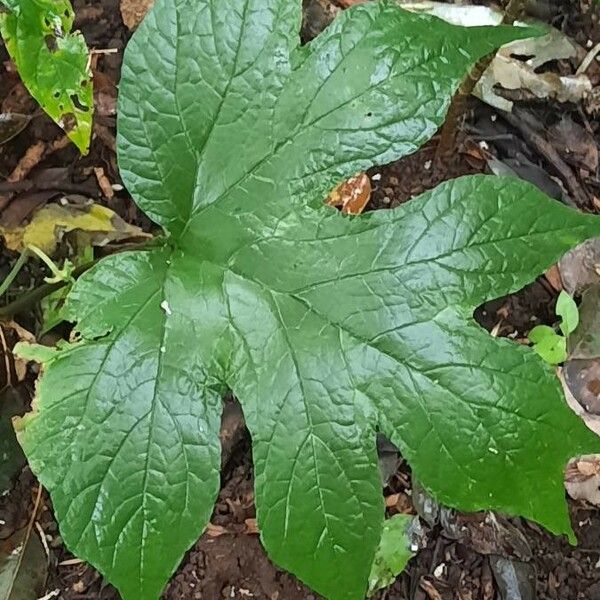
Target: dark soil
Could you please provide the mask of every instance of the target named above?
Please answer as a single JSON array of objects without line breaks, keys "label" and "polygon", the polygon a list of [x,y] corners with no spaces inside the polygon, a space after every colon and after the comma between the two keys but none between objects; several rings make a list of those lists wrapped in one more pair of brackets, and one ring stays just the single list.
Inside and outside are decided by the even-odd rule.
[{"label": "dark soil", "polygon": [[[6,178],[31,146],[41,140],[47,144],[47,153],[27,178],[35,185],[26,192],[0,194],[0,223],[25,220],[36,207],[64,196],[74,203],[92,198],[109,206],[127,221],[150,231],[153,225],[137,210],[126,191],[117,189],[111,199],[104,195],[93,170],[100,166],[111,183],[120,184],[115,154],[116,94],[122,52],[129,35],[121,20],[118,0],[74,0],[78,28],[82,30],[90,47],[102,51],[93,57],[97,114],[90,154],[82,159],[71,145],[53,152],[49,146],[64,135],[30,100],[9,62],[4,49],[0,48],[0,110],[34,115],[28,127],[8,143],[0,145],[0,182]],[[248,436],[239,442],[222,474],[222,487],[209,528],[187,555],[164,593],[165,600],[233,598],[267,600],[316,600],[317,596],[290,575],[275,568],[264,553],[255,530],[252,467]],[[559,199],[567,188],[550,162],[532,147],[522,132],[496,118],[493,111],[474,102],[454,160],[441,175],[432,168],[436,139],[418,153],[399,162],[369,172],[374,186],[368,210],[395,207],[446,179],[487,170],[489,157],[494,156]],[[503,600],[491,568],[498,554],[515,561],[520,557],[506,548],[488,547],[477,536],[453,540],[439,524],[425,528],[426,546],[391,587],[375,596],[376,600]],[[570,512],[580,546],[575,547],[518,518],[506,522],[522,534],[530,551],[525,561],[533,571],[538,591],[522,600],[600,600],[600,509],[569,500]],[[118,600],[119,596],[92,567],[78,561],[63,547],[48,497],[44,494],[37,519],[48,542],[50,563],[46,592],[56,591],[63,600]],[[553,323],[556,292],[549,278],[541,277],[518,294],[489,302],[475,312],[478,323],[495,334],[521,340],[535,323]],[[567,32],[584,48],[600,41],[599,10],[583,13],[580,8],[591,0],[540,1],[545,19]],[[0,542],[27,523],[34,505],[37,483],[26,467],[8,494],[0,498]],[[521,106],[546,128],[568,115],[597,141],[600,125],[579,107],[524,99]],[[396,512],[414,513],[409,467],[403,463],[384,490],[390,515]],[[304,41],[316,34],[334,13],[337,2],[306,0]],[[600,194],[599,175],[574,167],[573,172],[588,196],[581,210],[597,210],[592,199]],[[21,274],[3,303],[9,302],[40,282],[44,271],[33,264]],[[8,273],[16,257],[5,249],[0,254],[0,280]],[[40,317],[33,308],[18,316],[20,323],[33,327]],[[596,84],[600,79],[600,68],[593,64],[589,73]],[[455,518],[478,522],[482,516],[464,515]],[[55,182],[52,190],[44,188],[48,181]],[[31,379],[23,387],[31,393]],[[69,334],[59,330],[54,337]]]},{"label": "dark soil", "polygon": [[[164,593],[164,600],[206,600],[255,598],[259,600],[316,600],[320,598],[288,574],[277,569],[267,558],[253,529],[254,514],[251,463],[248,440],[244,439],[232,461],[234,465],[226,474],[209,529],[189,552]],[[409,564],[406,570],[391,587],[374,596],[374,600],[437,600],[437,596],[427,595],[426,589],[435,588],[442,600],[502,600],[496,589],[490,564],[489,551],[499,551],[483,539],[458,540],[447,538],[439,527],[427,531],[427,544]],[[529,564],[535,576],[537,594],[530,597],[542,600],[600,600],[600,509],[569,501],[573,526],[580,544],[574,548],[564,539],[550,535],[534,524],[517,518],[509,520],[523,535],[531,553]],[[84,563],[71,563],[73,558],[62,545],[49,502],[46,497],[37,520],[46,534],[50,551],[51,567],[46,590],[60,590],[60,598],[66,600],[119,600],[119,595],[94,569]],[[0,500],[0,519],[6,523],[0,530],[0,541],[25,524],[33,505],[36,483],[29,470],[25,469],[8,496]],[[391,514],[399,508],[404,512],[413,512],[407,480],[407,467],[403,465],[386,490],[389,499],[398,497],[395,507],[388,509]],[[477,515],[459,515],[466,520],[478,519]]]}]

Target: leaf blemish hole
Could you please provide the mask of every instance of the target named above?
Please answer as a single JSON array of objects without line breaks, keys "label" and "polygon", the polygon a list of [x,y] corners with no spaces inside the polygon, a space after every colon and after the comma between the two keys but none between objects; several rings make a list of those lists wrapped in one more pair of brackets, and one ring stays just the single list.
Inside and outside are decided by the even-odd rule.
[{"label": "leaf blemish hole", "polygon": [[77,109],[84,112],[88,112],[89,111],[89,107],[85,105],[81,102],[79,98],[76,94],[72,94],[70,97],[73,104]]},{"label": "leaf blemish hole", "polygon": [[74,130],[77,124],[76,116],[72,113],[67,113],[62,116],[63,123],[62,128],[68,133]]},{"label": "leaf blemish hole", "polygon": [[51,35],[47,35],[44,39],[46,46],[51,53],[54,53],[57,49],[57,44],[55,36]]}]

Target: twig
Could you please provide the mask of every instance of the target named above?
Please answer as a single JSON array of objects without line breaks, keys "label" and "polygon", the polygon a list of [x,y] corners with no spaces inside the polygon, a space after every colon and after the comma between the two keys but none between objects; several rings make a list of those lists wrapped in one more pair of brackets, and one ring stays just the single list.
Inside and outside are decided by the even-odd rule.
[{"label": "twig", "polygon": [[48,544],[46,539],[46,535],[43,529],[37,520],[36,522],[35,520],[35,526],[37,531],[46,554],[48,560],[50,560],[50,552]]},{"label": "twig", "polygon": [[563,179],[573,198],[565,198],[565,201],[575,207],[589,206],[589,197],[578,181],[571,169],[562,159],[556,150],[548,141],[526,122],[527,118],[525,114],[521,112],[514,114],[503,111],[498,111],[502,118],[522,133],[527,142],[533,145],[539,153],[543,155],[557,171]]},{"label": "twig", "polygon": [[[55,140],[48,145],[44,142],[38,141],[26,151],[24,155],[19,161],[16,166],[6,180],[5,184],[14,184],[18,182],[22,182],[39,163],[53,153],[65,147],[69,144],[69,140],[66,135]],[[7,206],[11,199],[8,195],[0,195],[0,210],[2,210]]]},{"label": "twig", "polygon": [[589,67],[593,61],[600,52],[600,43],[598,43],[590,50],[583,60],[579,66],[576,71],[576,75],[584,74]]},{"label": "twig", "polygon": [[[496,53],[491,53],[478,61],[472,68],[459,87],[451,102],[440,136],[434,161],[434,168],[439,173],[444,171],[454,153],[457,135],[466,111],[467,102],[476,85],[492,62]],[[521,13],[527,0],[510,0],[505,10],[502,24],[511,26]]]},{"label": "twig", "polygon": [[102,49],[93,49],[89,50],[90,54],[99,54],[104,55],[111,54],[115,54],[119,53],[119,49],[117,48],[104,48]]},{"label": "twig", "polygon": [[67,559],[62,561],[58,563],[58,566],[75,566],[83,563],[85,562],[81,559],[74,558],[72,559]]},{"label": "twig", "polygon": [[7,276],[0,285],[0,296],[4,295],[10,287],[16,277],[26,262],[29,254],[27,247],[22,252],[11,270]]},{"label": "twig", "polygon": [[40,162],[51,154],[67,146],[70,142],[66,136],[62,136],[49,143],[39,141],[29,147],[25,153],[21,158],[7,179],[10,182],[15,182],[23,180]]},{"label": "twig", "polygon": [[14,182],[23,180],[27,176],[34,166],[40,162],[46,150],[46,143],[42,141],[39,141],[27,149],[25,153],[21,158],[7,179],[7,181]]},{"label": "twig", "polygon": [[10,358],[11,354],[11,351],[8,345],[4,333],[3,328],[0,324],[0,338],[2,345],[2,352],[4,357],[6,376],[6,385],[2,389],[3,392],[6,388],[9,388],[13,386],[11,371],[11,362]]},{"label": "twig", "polygon": [[13,569],[13,576],[9,579],[8,584],[7,593],[8,593],[7,597],[11,597],[15,582],[21,566],[22,561],[26,551],[26,547],[31,535],[38,511],[41,500],[42,492],[41,484],[38,483],[38,487],[37,494],[32,513],[27,526],[23,540],[21,550],[17,559],[15,567]]},{"label": "twig", "polygon": [[96,186],[87,185],[83,183],[72,183],[64,181],[48,181],[48,182],[32,180],[9,182],[8,181],[0,182],[0,194],[7,193],[21,193],[31,191],[53,191],[69,193],[81,193],[87,195],[97,195],[97,190]]},{"label": "twig", "polygon": [[473,67],[459,87],[450,105],[441,133],[434,160],[434,168],[438,173],[443,171],[448,164],[456,146],[456,139],[466,111],[467,102],[477,83],[493,60],[495,54],[490,54],[483,58],[477,63]]},{"label": "twig", "polygon": [[45,595],[39,598],[38,600],[51,600],[51,599],[60,595],[60,588],[59,590],[58,588],[51,591]]}]

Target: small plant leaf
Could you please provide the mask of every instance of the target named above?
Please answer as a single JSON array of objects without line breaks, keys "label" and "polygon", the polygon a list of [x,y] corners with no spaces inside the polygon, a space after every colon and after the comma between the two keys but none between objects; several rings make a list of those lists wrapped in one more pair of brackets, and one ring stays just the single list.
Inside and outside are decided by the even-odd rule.
[{"label": "small plant leaf", "polygon": [[[42,299],[41,303],[42,317],[42,322],[39,336],[42,336],[49,331],[64,321],[62,313],[66,298],[71,288],[71,283],[55,291]],[[94,254],[92,246],[84,243],[76,244],[75,255],[70,259],[74,267],[80,267],[92,263],[94,259]]]},{"label": "small plant leaf", "polygon": [[568,336],[575,331],[579,323],[579,311],[577,305],[571,296],[564,291],[561,291],[556,304],[556,313],[561,319],[560,328],[564,336]]},{"label": "small plant leaf", "polygon": [[47,359],[32,412],[17,423],[19,438],[40,481],[50,490],[64,540],[74,552],[100,569],[128,600],[153,600],[209,520],[219,485],[221,396],[230,388],[240,400],[252,438],[258,526],[269,556],[330,600],[363,600],[383,524],[383,500],[376,453],[376,432],[381,432],[400,449],[425,487],[441,501],[468,510],[494,508],[535,519],[556,533],[572,533],[564,499],[562,471],[570,456],[600,448],[600,442],[565,405],[552,370],[532,350],[490,336],[473,322],[472,313],[482,301],[518,290],[581,240],[600,234],[599,222],[553,202],[524,181],[480,176],[451,181],[397,209],[350,217],[322,204],[324,196],[339,182],[374,165],[410,153],[435,132],[462,77],[476,61],[502,43],[531,32],[507,28],[457,28],[429,16],[408,14],[391,1],[370,2],[348,10],[310,45],[299,47],[300,0],[158,0],[134,35],[126,52],[120,89],[118,144],[123,179],[139,205],[170,234],[163,247],[109,256],[77,280],[67,300],[64,317],[77,322],[78,339]]},{"label": "small plant leaf", "polygon": [[411,515],[399,514],[384,521],[379,544],[376,551],[369,579],[369,595],[380,589],[391,585],[399,574],[404,570],[409,560],[414,554],[410,547],[410,537],[407,530],[415,517]]},{"label": "small plant leaf", "polygon": [[25,86],[49,116],[66,131],[68,136],[85,155],[88,151],[91,137],[93,109],[93,96],[92,77],[88,62],[88,49],[81,33],[71,33],[74,15],[69,0],[0,0],[7,8],[9,12],[0,12],[0,30],[10,56],[16,66]]},{"label": "small plant leaf", "polygon": [[557,335],[555,331],[552,327],[545,325],[538,325],[531,330],[527,336],[531,343],[535,344],[540,343],[547,339]]},{"label": "small plant leaf", "polygon": [[530,331],[528,338],[534,345],[535,350],[548,364],[558,364],[565,361],[567,356],[566,347],[566,338],[554,331],[551,327],[544,325],[539,325]]}]

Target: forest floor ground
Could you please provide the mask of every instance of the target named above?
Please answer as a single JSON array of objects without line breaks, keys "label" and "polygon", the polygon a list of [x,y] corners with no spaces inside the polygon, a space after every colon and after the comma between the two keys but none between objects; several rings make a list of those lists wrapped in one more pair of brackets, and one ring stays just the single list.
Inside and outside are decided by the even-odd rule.
[{"label": "forest floor ground", "polygon": [[[378,600],[532,600],[600,600],[600,510],[589,502],[568,500],[579,545],[575,547],[520,518],[500,518],[492,527],[484,515],[452,514],[452,522],[424,526],[425,546],[391,587],[373,596]],[[23,222],[39,207],[62,196],[75,203],[93,199],[108,206],[128,222],[151,232],[153,225],[139,212],[125,190],[108,191],[104,183],[120,184],[115,151],[116,97],[123,49],[131,33],[122,21],[119,0],[74,0],[76,24],[96,52],[93,56],[96,111],[93,142],[89,156],[81,157],[72,145],[55,148],[64,133],[43,114],[21,85],[4,49],[0,48],[0,111],[34,115],[24,131],[0,146],[0,225]],[[445,173],[434,174],[432,167],[436,138],[415,155],[369,172],[373,190],[367,210],[392,208],[445,179],[468,173],[489,172],[491,168],[511,169],[552,195],[588,212],[600,212],[600,183],[597,159],[600,142],[600,123],[579,103],[563,103],[514,91],[515,108],[509,120],[480,101],[472,100],[454,158]],[[254,521],[252,462],[248,434],[244,431],[235,438],[222,474],[222,486],[209,529],[188,553],[164,594],[165,599],[316,600],[317,596],[288,574],[276,569],[262,550]],[[63,547],[48,497],[43,494],[36,520],[48,543],[50,565],[44,593],[66,600],[117,600],[119,595],[92,567],[76,559]],[[533,323],[554,323],[554,306],[559,288],[550,273],[513,296],[489,302],[475,313],[481,325],[495,334],[523,340]],[[566,34],[585,52],[600,42],[600,11],[584,0],[534,1],[538,16]],[[0,501],[0,543],[28,521],[36,499],[37,481],[25,466]],[[388,480],[384,492],[388,514],[420,512],[408,465],[392,452],[388,452]],[[327,0],[305,1],[304,40],[315,35],[339,6]],[[37,146],[42,152],[22,180],[31,182],[30,189],[1,187],[28,151]],[[21,272],[4,304],[39,283],[44,271],[33,262]],[[502,568],[512,568],[522,578],[519,595],[507,596],[496,580]],[[18,315],[17,321],[32,332],[39,329],[39,308],[33,307]],[[19,397],[25,410],[33,392],[34,372],[18,384]],[[4,248],[0,252],[0,281],[6,276],[18,256]],[[69,334],[64,325],[43,336],[42,342],[50,343]],[[595,60],[586,72],[596,87],[600,82],[600,64]],[[554,60],[549,69],[561,75],[573,66]],[[532,128],[542,135],[541,142],[528,135]],[[589,156],[596,156],[595,168],[590,169]]]}]

